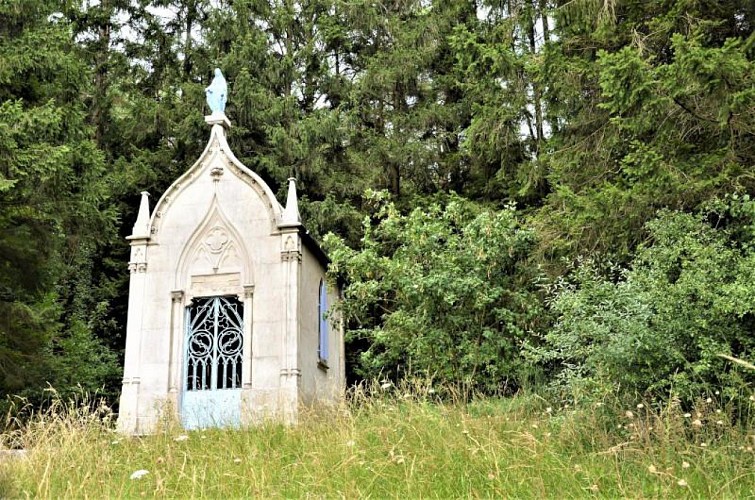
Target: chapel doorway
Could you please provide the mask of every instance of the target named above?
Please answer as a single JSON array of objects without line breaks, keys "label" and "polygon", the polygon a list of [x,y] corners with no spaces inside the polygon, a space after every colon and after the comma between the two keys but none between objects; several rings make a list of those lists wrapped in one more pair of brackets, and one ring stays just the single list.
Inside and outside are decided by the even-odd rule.
[{"label": "chapel doorway", "polygon": [[188,429],[235,426],[240,425],[240,416],[244,331],[244,319],[243,303],[235,297],[216,296],[194,298],[191,304],[186,310],[186,330],[184,354],[185,373],[183,378],[182,405],[181,412],[183,427]]}]

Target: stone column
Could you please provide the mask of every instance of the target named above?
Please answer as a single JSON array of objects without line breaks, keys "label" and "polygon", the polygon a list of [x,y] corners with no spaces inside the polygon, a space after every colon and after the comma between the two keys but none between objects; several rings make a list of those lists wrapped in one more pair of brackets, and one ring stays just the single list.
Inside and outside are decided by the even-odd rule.
[{"label": "stone column", "polygon": [[181,290],[176,290],[171,292],[171,296],[170,339],[169,368],[169,379],[168,398],[177,417],[180,413],[180,392],[182,388],[183,343],[185,326],[184,323],[185,312],[184,301],[185,293]]},{"label": "stone column", "polygon": [[146,286],[147,282],[147,256],[148,246],[151,236],[151,230],[149,206],[149,195],[146,191],[141,193],[140,205],[136,221],[133,227],[132,235],[126,238],[130,241],[131,250],[128,268],[130,272],[129,294],[123,383],[117,427],[122,432],[132,434],[139,433],[139,405],[141,350]]},{"label": "stone column", "polygon": [[254,332],[253,323],[253,308],[254,284],[243,285],[243,297],[238,298],[243,301],[243,321],[244,327],[243,338],[242,379],[241,418],[242,424],[250,424],[253,418],[253,414],[252,379],[252,337]]},{"label": "stone column", "polygon": [[128,268],[130,272],[129,295],[123,382],[118,421],[118,429],[124,433],[134,434],[139,432],[138,417],[139,410],[138,406],[140,382],[140,369],[144,303],[147,275],[147,248],[148,238],[132,238],[131,243],[131,257]]},{"label": "stone column", "polygon": [[292,423],[296,421],[298,406],[298,390],[301,371],[298,366],[298,303],[300,264],[302,259],[301,242],[298,232],[298,227],[281,228],[282,251],[281,256],[285,274],[284,288],[285,298],[285,332],[282,338],[281,355],[281,383],[280,414],[286,422]]},{"label": "stone column", "polygon": [[244,285],[243,288],[244,291],[242,300],[244,309],[243,318],[244,323],[243,342],[242,384],[242,388],[247,389],[251,389],[252,385],[252,371],[251,367],[252,359],[253,312],[253,307],[254,285]]}]

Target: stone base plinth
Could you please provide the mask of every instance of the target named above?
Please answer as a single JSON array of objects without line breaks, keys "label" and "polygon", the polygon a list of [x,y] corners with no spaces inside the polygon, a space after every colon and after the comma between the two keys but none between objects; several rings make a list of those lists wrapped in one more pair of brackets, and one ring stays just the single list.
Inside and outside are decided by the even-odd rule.
[{"label": "stone base plinth", "polygon": [[231,126],[231,124],[225,113],[220,112],[216,112],[209,115],[205,117],[205,122],[210,125],[221,125],[228,130]]}]

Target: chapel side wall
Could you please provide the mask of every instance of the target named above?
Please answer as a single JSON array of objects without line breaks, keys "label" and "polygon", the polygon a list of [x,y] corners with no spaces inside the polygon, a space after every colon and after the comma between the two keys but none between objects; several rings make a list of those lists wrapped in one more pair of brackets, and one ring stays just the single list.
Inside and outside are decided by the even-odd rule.
[{"label": "chapel side wall", "polygon": [[[338,322],[333,323],[335,318],[329,318],[329,356],[327,369],[318,366],[319,320],[318,310],[320,281],[326,279],[326,272],[321,263],[308,248],[304,247],[302,253],[301,285],[299,291],[299,352],[298,361],[302,374],[300,384],[300,400],[306,405],[337,400],[343,393],[345,383],[342,379],[343,363],[341,352],[341,334]],[[332,307],[338,299],[337,293],[328,287],[328,307]]]}]

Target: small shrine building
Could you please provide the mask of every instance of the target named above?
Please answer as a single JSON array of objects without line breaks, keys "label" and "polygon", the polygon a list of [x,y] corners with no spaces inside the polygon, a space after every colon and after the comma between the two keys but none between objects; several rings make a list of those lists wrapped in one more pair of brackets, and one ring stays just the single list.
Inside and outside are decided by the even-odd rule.
[{"label": "small shrine building", "polygon": [[343,327],[337,313],[328,312],[339,299],[339,290],[326,282],[327,256],[300,223],[295,179],[289,179],[287,200],[284,208],[262,178],[242,164],[230,149],[225,135],[230,125],[222,107],[210,101],[210,86],[207,97],[214,114],[204,118],[211,128],[208,144],[198,160],[166,190],[150,212],[148,194],[144,191],[130,243],[130,282],[123,384],[117,428],[128,435],[153,433],[162,419],[178,421],[187,429],[215,426],[244,426],[268,419],[295,422],[300,406],[338,401],[343,395],[345,384]]}]

